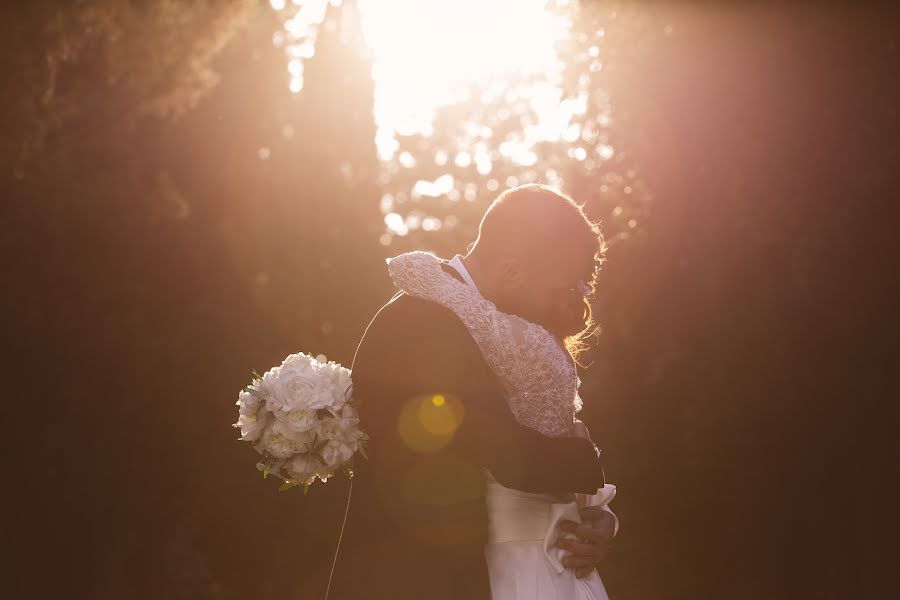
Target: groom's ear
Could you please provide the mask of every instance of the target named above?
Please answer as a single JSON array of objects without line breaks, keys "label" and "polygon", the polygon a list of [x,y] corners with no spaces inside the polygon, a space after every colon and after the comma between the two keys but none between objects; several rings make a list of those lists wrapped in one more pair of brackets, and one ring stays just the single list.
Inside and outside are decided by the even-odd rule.
[{"label": "groom's ear", "polygon": [[501,266],[501,280],[505,288],[514,288],[520,286],[524,278],[524,266],[520,260],[513,258],[503,259]]}]

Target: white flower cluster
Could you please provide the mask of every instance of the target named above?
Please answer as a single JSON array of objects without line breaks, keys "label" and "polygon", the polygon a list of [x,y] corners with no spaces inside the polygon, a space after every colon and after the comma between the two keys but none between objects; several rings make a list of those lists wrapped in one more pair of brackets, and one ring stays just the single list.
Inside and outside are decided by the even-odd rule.
[{"label": "white flower cluster", "polygon": [[352,458],[357,451],[364,455],[364,446],[367,436],[360,426],[358,414],[352,403],[350,370],[332,361],[324,362],[302,353],[288,355],[280,366],[273,367],[240,392],[238,402],[240,416],[234,426],[241,429],[241,440],[251,442],[255,450],[267,458],[256,466],[266,475],[273,474],[284,480],[283,489],[299,485],[306,487],[317,478],[323,482],[340,470],[349,471]]}]

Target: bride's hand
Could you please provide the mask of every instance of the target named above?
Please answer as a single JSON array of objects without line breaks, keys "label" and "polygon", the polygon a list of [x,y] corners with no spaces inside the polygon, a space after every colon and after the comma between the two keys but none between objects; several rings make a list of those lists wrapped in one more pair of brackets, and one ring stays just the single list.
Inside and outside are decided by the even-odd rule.
[{"label": "bride's hand", "polygon": [[[574,422],[573,437],[584,438],[593,443],[586,425],[575,417]],[[585,494],[577,493],[575,495],[577,503],[581,506],[586,506],[587,502],[587,498]]]}]

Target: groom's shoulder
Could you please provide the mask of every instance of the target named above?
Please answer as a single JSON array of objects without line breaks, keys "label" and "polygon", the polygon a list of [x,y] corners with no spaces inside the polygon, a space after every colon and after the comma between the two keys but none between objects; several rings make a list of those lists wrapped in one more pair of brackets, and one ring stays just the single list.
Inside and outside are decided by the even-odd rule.
[{"label": "groom's shoulder", "polygon": [[412,296],[404,292],[399,292],[378,311],[368,326],[359,345],[402,347],[404,341],[415,342],[416,347],[427,348],[439,345],[448,350],[453,349],[460,351],[468,347],[478,352],[474,339],[460,319],[453,311],[436,302]]},{"label": "groom's shoulder", "polygon": [[397,292],[378,312],[373,319],[369,327],[375,326],[391,329],[395,334],[398,330],[409,329],[416,332],[420,335],[434,333],[438,328],[468,334],[467,330],[457,315],[451,310],[436,302],[412,296],[404,292]]},{"label": "groom's shoulder", "polygon": [[[400,292],[384,305],[370,322],[357,348],[353,363],[353,372],[359,382],[389,379],[397,374],[397,369],[404,371],[407,378],[415,371],[417,381],[431,376],[486,381],[494,377],[483,357],[478,345],[458,316],[451,310],[437,303]],[[441,371],[441,375],[435,375],[433,369]]]}]

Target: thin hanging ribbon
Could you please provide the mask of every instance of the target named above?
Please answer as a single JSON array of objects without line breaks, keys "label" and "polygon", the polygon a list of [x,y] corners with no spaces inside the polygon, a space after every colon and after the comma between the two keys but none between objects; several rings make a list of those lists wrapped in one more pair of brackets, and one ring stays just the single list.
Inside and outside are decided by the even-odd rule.
[{"label": "thin hanging ribbon", "polygon": [[347,502],[341,528],[335,553],[330,572],[324,600],[327,600],[329,594],[333,576],[345,527],[348,515],[352,493],[352,478],[351,476],[348,493]]}]

